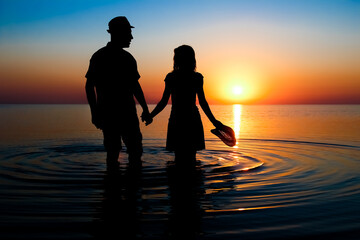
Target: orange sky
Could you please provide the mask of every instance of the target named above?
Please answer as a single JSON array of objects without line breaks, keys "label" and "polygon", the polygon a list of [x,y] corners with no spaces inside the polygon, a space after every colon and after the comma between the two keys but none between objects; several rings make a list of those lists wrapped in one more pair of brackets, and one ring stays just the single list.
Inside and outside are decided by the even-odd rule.
[{"label": "orange sky", "polygon": [[[193,4],[192,9],[186,7],[185,1],[157,5],[139,4],[135,9],[135,3],[125,1],[121,3],[108,1],[107,4],[87,7],[82,5],[64,6],[55,11],[49,2],[29,15],[21,15],[21,8],[11,13],[11,3],[4,4],[0,25],[0,103],[86,103],[84,87],[86,73],[91,55],[107,43],[109,37],[106,31],[108,21],[122,9],[134,26],[133,33],[134,39],[128,51],[136,58],[141,77],[140,81],[148,103],[155,103],[160,99],[164,86],[164,78],[172,67],[173,49],[182,44],[189,44],[196,50],[197,70],[205,76],[204,88],[209,104],[261,104],[360,103],[360,32],[358,28],[360,21],[360,5],[334,1],[331,6],[325,1],[321,1],[316,4],[309,4],[298,1],[291,3],[276,1],[271,5],[262,0],[256,3],[227,1],[208,3],[205,9],[202,1]],[[150,7],[153,14],[146,13]]]}]

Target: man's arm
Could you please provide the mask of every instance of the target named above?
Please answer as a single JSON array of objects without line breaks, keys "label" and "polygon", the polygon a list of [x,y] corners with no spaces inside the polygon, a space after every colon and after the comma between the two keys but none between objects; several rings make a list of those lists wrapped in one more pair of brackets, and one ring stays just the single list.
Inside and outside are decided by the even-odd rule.
[{"label": "man's arm", "polygon": [[96,105],[96,99],[95,88],[94,81],[91,81],[91,79],[87,79],[85,87],[87,99],[92,113],[95,109]]},{"label": "man's arm", "polygon": [[134,87],[134,95],[138,102],[141,106],[143,110],[143,112],[141,116],[142,120],[146,122],[146,125],[150,124],[152,121],[152,117],[151,119],[150,115],[142,89],[139,82],[137,80]]},{"label": "man's arm", "polygon": [[97,111],[97,102],[96,97],[94,80],[90,78],[88,78],[86,82],[85,88],[86,92],[87,99],[90,107],[92,119],[92,122],[96,127],[101,129],[102,128],[99,117]]}]

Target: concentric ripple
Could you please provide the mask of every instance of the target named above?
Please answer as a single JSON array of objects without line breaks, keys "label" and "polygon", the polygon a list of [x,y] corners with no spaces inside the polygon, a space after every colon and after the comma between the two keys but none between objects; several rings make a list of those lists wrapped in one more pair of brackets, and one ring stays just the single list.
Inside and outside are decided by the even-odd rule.
[{"label": "concentric ripple", "polygon": [[[198,164],[191,169],[178,167],[173,162],[174,155],[164,150],[158,140],[144,140],[143,167],[134,169],[127,164],[126,154],[122,154],[120,158],[121,165],[119,171],[112,173],[106,171],[103,148],[99,143],[78,143],[70,141],[61,144],[49,142],[32,146],[12,147],[1,150],[0,185],[1,198],[0,203],[2,239],[46,238],[71,239],[90,239],[109,234],[126,234],[142,239],[161,239],[178,234],[191,234],[203,239],[238,239],[242,237],[249,239],[288,239],[295,236],[299,237],[331,235],[355,236],[360,228],[360,169],[359,165],[360,147],[354,146],[311,142],[289,141],[274,139],[241,139],[237,148],[222,147],[211,141],[207,141],[207,149],[197,153]],[[115,223],[117,231],[110,230]]]}]

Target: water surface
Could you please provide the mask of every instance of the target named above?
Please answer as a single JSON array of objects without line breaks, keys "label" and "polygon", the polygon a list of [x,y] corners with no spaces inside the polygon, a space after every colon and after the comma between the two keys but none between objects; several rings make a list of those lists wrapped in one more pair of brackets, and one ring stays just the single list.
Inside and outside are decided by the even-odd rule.
[{"label": "water surface", "polygon": [[357,239],[360,227],[360,105],[240,106],[212,106],[213,114],[224,123],[234,128],[238,139],[237,145],[233,148],[228,147],[210,133],[211,123],[203,116],[207,149],[197,153],[198,165],[192,168],[179,168],[173,164],[173,154],[165,151],[166,128],[170,105],[156,118],[153,124],[147,127],[142,126],[144,148],[143,167],[139,169],[129,167],[124,153],[120,156],[121,167],[117,173],[106,173],[101,133],[91,125],[88,106],[84,105],[1,105],[0,110],[0,195],[0,239],[84,239],[107,238],[169,239],[181,236],[198,239],[303,239],[311,237],[331,239]]}]

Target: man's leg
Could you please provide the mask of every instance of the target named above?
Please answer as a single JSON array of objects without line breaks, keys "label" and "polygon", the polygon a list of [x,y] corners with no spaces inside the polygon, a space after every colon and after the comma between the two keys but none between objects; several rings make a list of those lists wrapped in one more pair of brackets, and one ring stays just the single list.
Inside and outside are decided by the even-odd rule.
[{"label": "man's leg", "polygon": [[143,152],[142,141],[142,135],[140,131],[139,124],[138,122],[127,126],[122,135],[122,138],[127,148],[127,152],[129,155],[129,164],[132,165],[137,165],[141,164],[141,157]]},{"label": "man's leg", "polygon": [[106,160],[107,164],[107,168],[110,169],[118,168],[119,164],[118,160],[120,151],[122,147],[121,144],[121,134],[119,130],[115,129],[103,129],[104,142],[104,146],[107,153],[107,157]]}]

